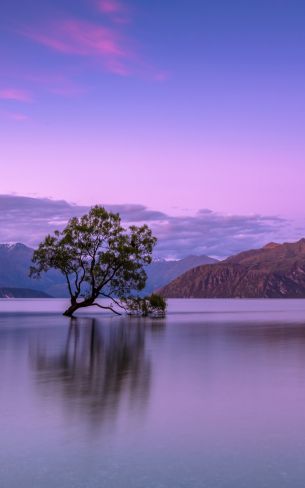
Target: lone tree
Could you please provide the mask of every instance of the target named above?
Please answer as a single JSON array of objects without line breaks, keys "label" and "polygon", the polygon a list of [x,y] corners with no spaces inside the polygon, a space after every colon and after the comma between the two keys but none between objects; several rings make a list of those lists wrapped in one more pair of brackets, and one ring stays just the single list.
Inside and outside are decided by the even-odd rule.
[{"label": "lone tree", "polygon": [[[152,252],[157,240],[147,225],[139,226],[131,226],[127,229],[122,227],[119,214],[108,212],[101,206],[95,206],[86,214],[79,218],[72,218],[63,231],[55,231],[53,235],[48,235],[35,252],[32,259],[33,265],[30,269],[30,277],[39,278],[42,273],[52,269],[57,269],[64,275],[70,295],[71,303],[64,315],[71,317],[77,309],[91,306],[96,306],[103,309],[107,309],[119,314],[114,305],[124,308],[124,300],[145,287],[147,276],[143,266],[150,264],[152,259]],[[96,302],[98,298],[110,298],[110,305],[106,306]]]}]

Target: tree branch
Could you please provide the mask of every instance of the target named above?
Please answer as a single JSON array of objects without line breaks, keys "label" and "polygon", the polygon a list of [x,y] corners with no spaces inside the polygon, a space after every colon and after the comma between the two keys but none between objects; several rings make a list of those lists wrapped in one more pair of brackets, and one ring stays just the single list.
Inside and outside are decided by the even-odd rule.
[{"label": "tree branch", "polygon": [[97,291],[99,295],[101,289],[105,286],[113,279],[115,275],[118,271],[121,268],[122,264],[119,264],[113,271],[110,277],[107,279],[101,284],[97,287]]},{"label": "tree branch", "polygon": [[121,316],[122,314],[113,309],[111,306],[103,306],[97,303],[93,303],[90,305],[95,306],[96,306],[102,309],[109,310],[110,310],[117,315]]},{"label": "tree branch", "polygon": [[70,295],[71,298],[75,297],[74,296],[72,292],[70,281],[68,275],[69,274],[65,272],[64,275],[65,275],[68,286],[69,291]]},{"label": "tree branch", "polygon": [[108,294],[102,293],[100,291],[99,295],[103,296],[103,297],[111,299],[116,305],[126,311],[126,308],[118,301],[114,298],[110,295],[112,294],[106,295]]},{"label": "tree branch", "polygon": [[81,277],[79,280],[79,276],[77,272],[77,275],[76,286],[78,294],[79,295],[81,291],[81,286],[84,280],[86,273],[86,272],[82,259],[82,257],[79,258],[79,263],[82,269],[82,273],[83,272]]}]

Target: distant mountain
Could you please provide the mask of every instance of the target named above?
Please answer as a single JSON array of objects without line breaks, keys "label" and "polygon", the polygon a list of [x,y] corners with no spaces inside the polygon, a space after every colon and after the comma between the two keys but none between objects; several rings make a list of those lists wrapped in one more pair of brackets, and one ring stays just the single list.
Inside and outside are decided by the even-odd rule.
[{"label": "distant mountain", "polygon": [[5,288],[24,288],[44,292],[55,297],[63,297],[67,296],[67,290],[63,278],[59,272],[53,270],[47,273],[40,279],[33,279],[29,277],[29,269],[33,253],[33,249],[20,243],[14,244],[0,244],[0,287]]},{"label": "distant mountain", "polygon": [[282,244],[270,243],[260,249],[243,252],[213,265],[200,266],[185,273],[160,290],[165,297],[186,298],[293,298],[305,298],[305,238],[295,243],[286,243]]},{"label": "distant mountain", "polygon": [[[25,288],[44,292],[55,297],[68,297],[66,283],[62,275],[58,272],[52,270],[42,276],[40,280],[29,278],[29,269],[33,253],[33,249],[20,243],[14,244],[0,244],[0,287],[4,287]],[[215,260],[206,256],[189,256],[184,259],[173,261],[169,261],[161,260],[154,262],[145,269],[148,275],[147,285],[143,293],[148,293],[167,284],[181,274],[197,265],[217,262]]]},{"label": "distant mountain", "polygon": [[5,287],[7,288],[0,287],[0,298],[52,298],[51,296],[41,291],[34,290],[25,288],[15,288]]},{"label": "distant mountain", "polygon": [[148,277],[147,284],[144,291],[146,293],[150,293],[169,283],[176,278],[187,271],[197,266],[205,264],[212,264],[218,262],[217,260],[204,255],[198,256],[191,255],[183,259],[172,261],[161,260],[152,262],[146,269],[147,275]]}]

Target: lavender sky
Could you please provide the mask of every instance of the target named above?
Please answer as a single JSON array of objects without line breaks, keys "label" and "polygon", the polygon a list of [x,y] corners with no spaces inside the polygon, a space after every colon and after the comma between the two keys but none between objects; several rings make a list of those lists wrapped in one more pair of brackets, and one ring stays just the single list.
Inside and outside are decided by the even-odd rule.
[{"label": "lavender sky", "polygon": [[[128,221],[134,221],[134,209],[142,208],[141,217],[151,222],[160,238],[159,252],[166,256],[180,256],[192,251],[224,256],[242,249],[263,244],[270,239],[292,240],[305,235],[304,187],[305,183],[305,96],[305,4],[303,0],[266,0],[244,1],[230,0],[11,0],[1,4],[0,29],[0,160],[1,168],[0,191],[0,241],[16,239],[35,245],[47,227],[62,224],[69,215],[59,212],[63,200],[68,209],[77,213],[97,202],[122,210]],[[44,211],[46,204],[53,215],[46,222]]]}]

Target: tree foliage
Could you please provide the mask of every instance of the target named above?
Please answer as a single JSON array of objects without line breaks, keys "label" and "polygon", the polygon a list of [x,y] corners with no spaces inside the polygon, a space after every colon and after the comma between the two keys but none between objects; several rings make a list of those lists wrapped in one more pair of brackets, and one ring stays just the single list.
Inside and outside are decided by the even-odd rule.
[{"label": "tree foliage", "polygon": [[[33,264],[30,269],[30,276],[37,278],[43,273],[51,269],[58,269],[65,277],[71,300],[71,305],[65,314],[70,316],[79,308],[95,305],[115,311],[114,304],[122,307],[121,300],[141,290],[145,287],[147,277],[144,267],[151,263],[153,249],[156,243],[156,239],[147,225],[137,226],[131,226],[127,229],[122,226],[119,214],[115,214],[107,211],[102,206],[95,206],[86,214],[79,218],[72,218],[63,231],[55,231],[53,235],[48,235],[33,254]],[[99,298],[107,298],[111,300],[111,304],[107,307],[95,302]]]},{"label": "tree foliage", "polygon": [[156,317],[160,317],[165,316],[167,305],[166,300],[159,294],[154,293],[149,296],[143,297],[129,297],[126,299],[124,301],[129,314],[134,315],[146,317],[149,316]]}]

